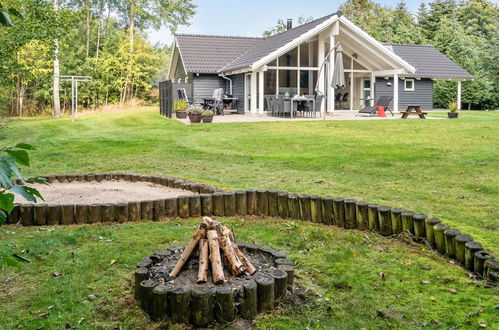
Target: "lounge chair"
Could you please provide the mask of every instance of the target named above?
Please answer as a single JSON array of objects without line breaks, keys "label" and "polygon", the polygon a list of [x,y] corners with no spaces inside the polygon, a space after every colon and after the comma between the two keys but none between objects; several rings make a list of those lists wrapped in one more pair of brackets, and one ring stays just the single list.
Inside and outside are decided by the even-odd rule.
[{"label": "lounge chair", "polygon": [[379,99],[375,102],[375,106],[371,106],[365,107],[359,111],[357,115],[355,116],[374,116],[376,115],[378,110],[378,106],[383,107],[385,111],[388,111],[394,116],[393,112],[388,107],[393,97],[389,96],[382,96],[378,98]]}]

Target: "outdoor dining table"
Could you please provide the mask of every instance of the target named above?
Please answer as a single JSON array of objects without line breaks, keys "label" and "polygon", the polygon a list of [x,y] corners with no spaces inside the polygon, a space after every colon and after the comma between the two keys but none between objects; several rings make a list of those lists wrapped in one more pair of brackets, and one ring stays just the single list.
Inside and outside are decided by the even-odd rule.
[{"label": "outdoor dining table", "polygon": [[422,119],[426,119],[425,115],[427,114],[420,109],[420,105],[416,105],[410,104],[411,105],[407,105],[407,109],[403,112],[402,111],[402,115],[401,119],[407,119],[409,115],[414,114],[419,116],[421,120]]},{"label": "outdoor dining table", "polygon": [[[312,104],[312,109],[314,116],[315,117],[316,117],[315,108],[315,100],[314,98],[298,97],[294,97],[290,99],[291,101],[291,109],[290,118],[293,118],[293,112],[297,111],[298,107],[298,104],[302,102],[311,102]],[[295,105],[296,105],[296,109],[295,110]]]}]

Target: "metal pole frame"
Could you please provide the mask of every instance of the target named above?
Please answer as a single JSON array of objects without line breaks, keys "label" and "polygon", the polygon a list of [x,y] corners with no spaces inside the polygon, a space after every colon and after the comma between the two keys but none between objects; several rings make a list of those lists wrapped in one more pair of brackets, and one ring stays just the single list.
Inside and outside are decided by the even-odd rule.
[{"label": "metal pole frame", "polygon": [[71,81],[71,103],[72,117],[72,121],[74,121],[76,117],[77,119],[78,103],[78,82],[90,82],[94,79],[93,78],[92,76],[88,76],[66,75],[54,76],[57,77],[62,81]]}]

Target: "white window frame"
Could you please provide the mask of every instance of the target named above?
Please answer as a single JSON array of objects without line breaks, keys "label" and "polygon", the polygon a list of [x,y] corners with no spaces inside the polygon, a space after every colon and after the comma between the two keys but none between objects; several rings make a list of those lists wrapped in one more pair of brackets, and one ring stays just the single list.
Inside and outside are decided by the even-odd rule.
[{"label": "white window frame", "polygon": [[[415,79],[405,79],[404,82],[404,91],[415,91]],[[410,81],[412,82],[412,88],[407,88],[407,82]]]}]

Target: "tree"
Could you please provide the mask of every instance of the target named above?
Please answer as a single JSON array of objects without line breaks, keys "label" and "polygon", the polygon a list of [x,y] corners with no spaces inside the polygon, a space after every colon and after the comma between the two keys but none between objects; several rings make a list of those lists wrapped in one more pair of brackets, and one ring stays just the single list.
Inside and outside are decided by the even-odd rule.
[{"label": "tree", "polygon": [[[54,48],[53,71],[53,113],[54,117],[58,118],[61,114],[60,103],[60,81],[59,74],[60,76],[59,65],[59,43],[58,39],[54,39]],[[53,0],[54,11],[58,12],[58,0]]]},{"label": "tree", "polygon": [[[286,22],[282,19],[278,19],[277,24],[273,27],[271,27],[267,29],[263,32],[263,37],[267,38],[268,37],[276,34],[281,33],[287,30],[287,22]],[[310,22],[314,19],[311,17],[306,18],[302,15],[300,16],[299,16],[297,21],[299,26],[300,25],[305,24]]]}]

